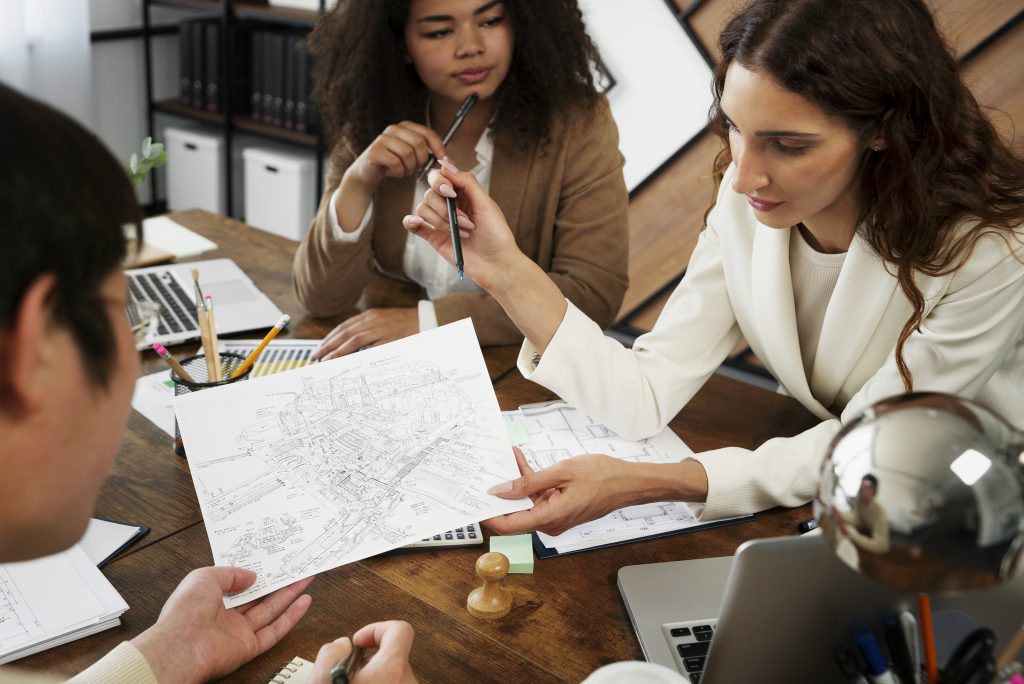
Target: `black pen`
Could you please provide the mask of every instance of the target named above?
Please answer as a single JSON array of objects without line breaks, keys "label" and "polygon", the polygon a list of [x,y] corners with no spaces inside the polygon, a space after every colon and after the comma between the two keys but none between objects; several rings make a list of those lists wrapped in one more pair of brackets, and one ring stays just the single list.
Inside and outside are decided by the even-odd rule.
[{"label": "black pen", "polygon": [[350,654],[337,663],[330,671],[331,684],[349,684],[362,665],[362,660],[364,653],[364,649],[358,646],[354,646]]},{"label": "black pen", "polygon": [[452,243],[455,261],[455,266],[460,279],[464,279],[464,264],[458,223],[456,203],[456,199],[445,197],[451,232]]},{"label": "black pen", "polygon": [[[474,92],[466,97],[460,106],[450,126],[443,137],[442,141],[444,145],[447,145],[462,124],[464,120],[479,98]],[[424,182],[428,173],[435,163],[436,159],[435,155],[431,153],[428,158],[427,162],[421,170],[417,178],[418,182]]]}]

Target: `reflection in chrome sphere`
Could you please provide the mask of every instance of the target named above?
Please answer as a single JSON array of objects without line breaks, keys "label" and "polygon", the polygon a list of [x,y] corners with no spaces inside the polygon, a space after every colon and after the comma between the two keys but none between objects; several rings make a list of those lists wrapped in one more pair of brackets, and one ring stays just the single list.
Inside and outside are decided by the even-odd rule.
[{"label": "reflection in chrome sphere", "polygon": [[1005,581],[1017,573],[1024,537],[1024,477],[1024,435],[986,408],[952,395],[919,392],[893,397],[874,404],[845,425],[832,441],[823,466],[816,509],[829,545],[845,563],[876,580],[902,590],[936,592],[969,591]]}]

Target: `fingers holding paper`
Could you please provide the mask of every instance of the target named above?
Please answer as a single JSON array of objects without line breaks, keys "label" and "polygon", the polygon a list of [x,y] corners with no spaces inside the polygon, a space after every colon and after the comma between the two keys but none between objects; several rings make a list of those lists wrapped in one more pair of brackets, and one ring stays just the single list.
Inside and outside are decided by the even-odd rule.
[{"label": "fingers holding paper", "polygon": [[513,534],[531,531],[538,531],[557,536],[572,527],[601,517],[632,502],[629,488],[628,463],[608,456],[600,455],[584,455],[562,461],[551,467],[537,471],[532,470],[520,451],[515,449],[522,477],[491,487],[487,492],[503,498],[512,499],[528,496],[534,501],[534,507],[528,510],[499,516],[483,521],[488,528],[499,534]]},{"label": "fingers holding paper", "polygon": [[223,596],[248,589],[256,579],[256,573],[246,569],[220,566],[196,569],[187,575],[167,600],[156,623],[131,641],[144,656],[160,681],[203,681],[228,674],[279,642],[305,614],[311,603],[311,596],[303,593],[313,579],[308,578],[289,585],[261,599],[233,609],[225,609]]}]

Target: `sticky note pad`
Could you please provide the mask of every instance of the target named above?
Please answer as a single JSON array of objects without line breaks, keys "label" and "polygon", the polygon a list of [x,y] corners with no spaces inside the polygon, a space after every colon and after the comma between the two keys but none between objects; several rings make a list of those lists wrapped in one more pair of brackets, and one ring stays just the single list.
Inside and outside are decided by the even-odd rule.
[{"label": "sticky note pad", "polygon": [[530,436],[524,424],[520,421],[516,420],[512,420],[505,423],[508,436],[512,445],[519,446],[530,441]]},{"label": "sticky note pad", "polygon": [[534,565],[532,534],[523,534],[511,536],[490,536],[490,551],[503,553],[509,560],[510,564],[509,573],[526,574],[532,574]]}]

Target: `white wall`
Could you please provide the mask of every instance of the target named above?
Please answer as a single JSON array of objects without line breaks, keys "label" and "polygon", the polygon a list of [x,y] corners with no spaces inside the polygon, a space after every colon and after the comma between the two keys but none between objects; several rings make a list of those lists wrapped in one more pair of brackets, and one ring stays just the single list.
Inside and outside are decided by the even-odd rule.
[{"label": "white wall", "polygon": [[[147,134],[143,39],[138,38],[92,43],[93,130],[108,146],[118,158],[127,160],[131,153],[138,150],[142,140]],[[142,0],[89,0],[90,31],[142,28]],[[173,97],[176,93],[177,73],[177,38],[175,34],[152,37],[152,64],[153,94],[156,99]],[[157,26],[174,24],[197,13],[174,8],[152,7],[150,24]],[[151,201],[149,181],[139,185],[138,195],[142,204]],[[182,123],[181,119],[158,114],[155,122],[158,132],[167,122]]]}]

